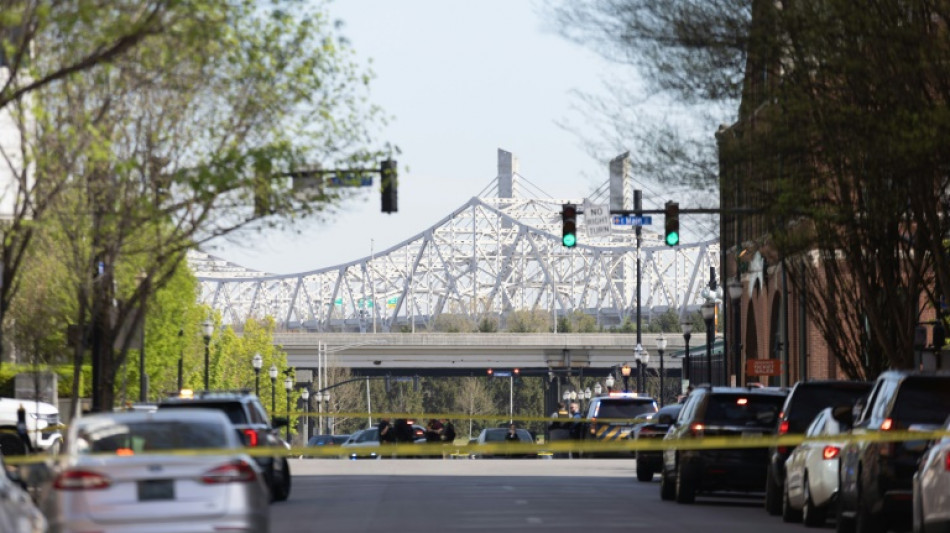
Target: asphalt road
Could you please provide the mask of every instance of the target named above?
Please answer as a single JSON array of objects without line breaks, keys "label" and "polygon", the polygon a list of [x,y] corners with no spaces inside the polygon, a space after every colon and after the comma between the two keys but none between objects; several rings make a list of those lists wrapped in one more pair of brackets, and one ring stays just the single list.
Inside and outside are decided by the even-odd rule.
[{"label": "asphalt road", "polygon": [[321,459],[293,461],[294,484],[290,500],[271,505],[272,533],[309,531],[346,532],[441,531],[572,531],[618,532],[631,530],[701,533],[725,532],[736,533],[804,531],[803,525],[783,523],[779,517],[769,517],[762,507],[762,496],[698,497],[695,504],[686,505],[660,501],[658,477],[651,484],[636,481],[634,460],[443,460],[437,459],[362,461]]}]

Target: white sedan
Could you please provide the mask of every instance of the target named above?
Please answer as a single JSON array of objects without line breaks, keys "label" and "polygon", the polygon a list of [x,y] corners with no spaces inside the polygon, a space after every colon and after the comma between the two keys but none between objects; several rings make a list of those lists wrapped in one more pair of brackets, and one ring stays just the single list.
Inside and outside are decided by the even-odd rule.
[{"label": "white sedan", "polygon": [[[932,445],[921,458],[918,469],[913,478],[913,531],[918,532],[925,532],[950,531],[950,437],[943,437]],[[950,418],[948,420],[940,430],[950,431]]]},{"label": "white sedan", "polygon": [[31,497],[20,485],[19,472],[4,464],[2,453],[0,455],[0,531],[14,533],[43,533],[47,531],[47,523],[39,509],[35,506]]},{"label": "white sedan", "polygon": [[[807,527],[819,527],[825,523],[828,509],[838,490],[839,455],[844,443],[834,440],[846,430],[834,417],[835,409],[830,407],[819,412],[810,424],[805,433],[806,440],[795,449],[786,461],[786,477],[783,495],[783,519],[787,522],[795,522],[802,520]],[[840,408],[842,414],[850,416],[851,407]]]},{"label": "white sedan", "polygon": [[241,531],[267,532],[269,527],[269,493],[261,471],[254,460],[245,453],[235,428],[220,410],[190,409],[149,412],[103,413],[84,417],[71,423],[64,453],[60,459],[43,507],[53,532],[92,531],[104,533],[155,533]]}]

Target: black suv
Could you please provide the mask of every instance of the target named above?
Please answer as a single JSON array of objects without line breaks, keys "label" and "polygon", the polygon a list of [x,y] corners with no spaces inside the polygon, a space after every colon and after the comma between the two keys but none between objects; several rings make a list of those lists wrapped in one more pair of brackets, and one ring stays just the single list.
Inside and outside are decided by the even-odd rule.
[{"label": "black suv", "polygon": [[839,532],[857,531],[861,533],[882,532],[887,528],[910,529],[912,506],[912,479],[918,463],[928,444],[927,440],[881,441],[890,432],[929,430],[936,428],[950,416],[950,374],[906,371],[886,371],[878,377],[867,401],[855,419],[850,434],[853,439],[841,450],[839,468],[839,498],[837,528]]},{"label": "black suv", "polygon": [[[853,406],[858,400],[867,396],[873,383],[857,381],[805,381],[796,383],[791,390],[782,408],[774,434],[779,435],[803,435],[814,418],[821,410],[828,407]],[[785,479],[785,464],[795,446],[777,446],[769,449],[769,467],[767,473],[765,507],[771,515],[779,515],[782,511],[782,498]]]},{"label": "black suv", "polygon": [[[696,388],[685,401],[678,417],[665,437],[665,441],[674,446],[677,441],[691,441],[700,440],[707,436],[726,437],[762,437],[770,434],[775,426],[788,390],[763,388],[707,387]],[[662,500],[674,500],[681,503],[693,503],[698,492],[729,491],[760,492],[764,486],[766,476],[768,448],[738,448],[726,449],[664,449],[660,489]]]},{"label": "black suv", "polygon": [[274,447],[274,456],[252,455],[263,471],[269,487],[273,501],[283,501],[289,497],[291,486],[291,472],[284,452],[288,448],[287,443],[280,436],[279,428],[287,425],[287,418],[275,417],[272,425],[257,396],[246,391],[228,392],[205,391],[194,393],[186,392],[182,394],[166,398],[158,404],[158,409],[178,409],[193,408],[218,409],[225,413],[238,431],[239,436],[248,447]]},{"label": "black suv", "polygon": [[[669,428],[677,418],[682,407],[682,404],[672,404],[660,408],[657,413],[647,416],[647,421],[637,425],[627,438],[645,441],[657,441],[663,439],[667,433]],[[642,482],[652,481],[654,474],[662,470],[662,451],[641,451],[637,450],[635,454],[637,479]]]},{"label": "black suv", "polygon": [[[602,442],[617,441],[628,438],[635,425],[646,421],[646,417],[657,412],[657,404],[654,398],[633,393],[612,392],[607,395],[591,399],[587,414],[587,422],[580,423],[579,439]],[[587,457],[595,455],[608,455],[601,452],[597,454],[585,451],[583,455]],[[631,452],[617,452],[622,456],[628,457],[632,456]]]}]

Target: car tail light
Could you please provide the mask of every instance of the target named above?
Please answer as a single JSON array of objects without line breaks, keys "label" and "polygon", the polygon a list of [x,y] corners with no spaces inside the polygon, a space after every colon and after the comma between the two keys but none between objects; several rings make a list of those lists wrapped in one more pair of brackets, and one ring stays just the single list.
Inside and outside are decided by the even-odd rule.
[{"label": "car tail light", "polygon": [[884,431],[888,431],[892,429],[893,427],[893,421],[891,418],[887,418],[881,423],[880,430]]},{"label": "car tail light", "polygon": [[699,437],[703,436],[705,427],[702,423],[694,423],[689,426],[689,430],[695,437]]},{"label": "car tail light", "polygon": [[96,472],[85,470],[66,470],[57,476],[53,483],[54,488],[60,490],[98,490],[107,488],[112,484],[109,478]]},{"label": "car tail light", "polygon": [[237,461],[217,467],[204,473],[201,478],[201,481],[206,484],[218,484],[236,482],[249,482],[257,480],[257,476],[252,466],[242,459]]},{"label": "car tail light", "polygon": [[948,471],[950,471],[950,451],[948,451],[945,461],[945,469]]},{"label": "car tail light", "polygon": [[258,446],[258,435],[256,430],[252,429],[244,429],[243,431],[247,439],[248,446],[253,447]]},{"label": "car tail light", "polygon": [[783,420],[779,425],[778,430],[778,435],[783,435],[788,433],[789,429],[789,423],[787,420]]},{"label": "car tail light", "polygon": [[840,452],[840,448],[835,446],[824,446],[822,456],[824,460],[829,460],[837,458]]}]

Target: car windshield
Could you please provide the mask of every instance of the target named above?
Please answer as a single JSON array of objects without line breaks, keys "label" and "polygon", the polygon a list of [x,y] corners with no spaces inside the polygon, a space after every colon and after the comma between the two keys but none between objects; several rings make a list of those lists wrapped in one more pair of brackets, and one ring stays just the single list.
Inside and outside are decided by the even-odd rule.
[{"label": "car windshield", "polygon": [[224,425],[208,420],[198,421],[147,421],[126,423],[116,422],[98,423],[86,425],[78,429],[75,445],[76,451],[82,454],[101,453],[131,454],[159,450],[217,448],[231,447]]},{"label": "car windshield", "polygon": [[233,424],[244,425],[248,423],[244,410],[239,402],[209,402],[205,401],[192,403],[184,401],[164,404],[159,405],[159,409],[168,409],[197,408],[212,409],[222,411],[230,420]]},{"label": "car windshield", "polygon": [[621,399],[613,399],[609,400],[601,400],[594,416],[598,418],[611,419],[631,419],[640,418],[645,414],[655,413],[657,411],[655,402],[651,400]]},{"label": "car windshield", "polygon": [[851,405],[870,391],[871,383],[843,383],[825,386],[808,387],[804,390],[797,390],[788,409],[789,433],[804,433],[810,423],[821,410],[827,407]]},{"label": "car windshield", "polygon": [[933,376],[915,376],[907,378],[901,386],[895,402],[891,417],[900,427],[907,428],[914,424],[931,424],[936,425],[943,424],[950,409],[950,378]]},{"label": "car windshield", "polygon": [[705,416],[704,422],[708,425],[738,426],[771,428],[776,424],[778,415],[785,398],[781,396],[776,396],[756,394],[741,395],[735,394],[715,394],[710,397]]}]

